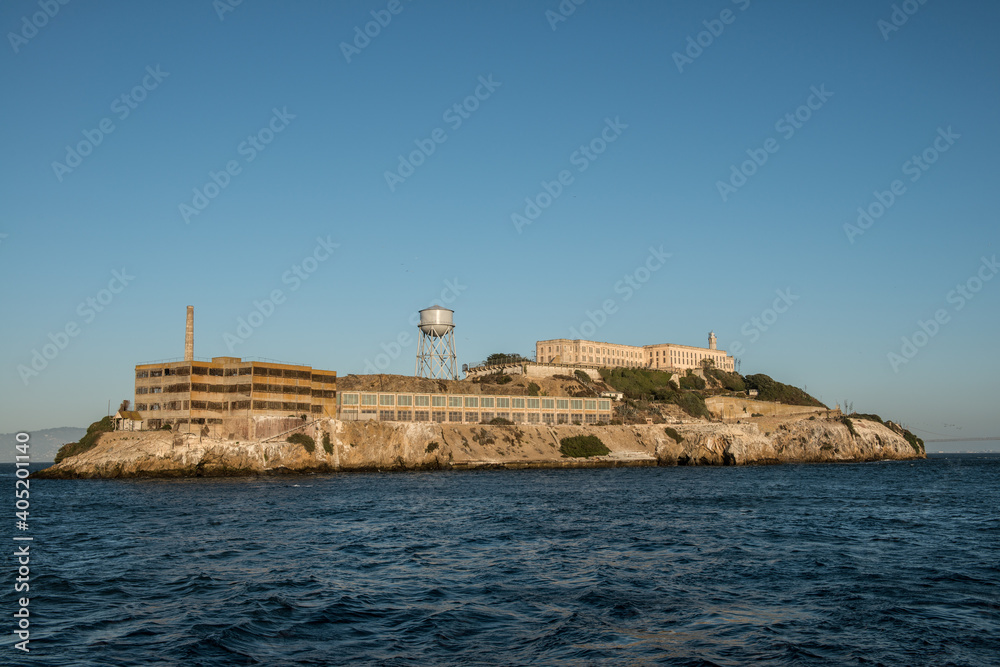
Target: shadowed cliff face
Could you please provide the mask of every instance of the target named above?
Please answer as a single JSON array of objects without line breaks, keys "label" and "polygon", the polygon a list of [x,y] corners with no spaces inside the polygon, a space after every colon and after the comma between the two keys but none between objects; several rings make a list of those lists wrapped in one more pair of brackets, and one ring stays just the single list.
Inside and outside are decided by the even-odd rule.
[{"label": "shadowed cliff face", "polygon": [[[490,467],[583,467],[639,465],[736,465],[802,462],[848,462],[924,458],[899,435],[877,422],[854,421],[855,436],[838,420],[808,420],[789,422],[766,436],[753,424],[688,423],[673,426],[683,440],[675,442],[662,425],[588,427],[567,425],[553,427],[533,425],[500,426],[386,422],[347,422],[324,420],[304,429],[318,443],[311,454],[303,446],[282,441],[238,442],[161,431],[105,433],[95,447],[32,476],[42,478],[85,478],[226,476],[366,470],[459,469]],[[559,451],[560,439],[575,435],[597,435],[611,452],[604,457],[566,458]],[[329,435],[329,451],[322,445],[324,433]]]}]

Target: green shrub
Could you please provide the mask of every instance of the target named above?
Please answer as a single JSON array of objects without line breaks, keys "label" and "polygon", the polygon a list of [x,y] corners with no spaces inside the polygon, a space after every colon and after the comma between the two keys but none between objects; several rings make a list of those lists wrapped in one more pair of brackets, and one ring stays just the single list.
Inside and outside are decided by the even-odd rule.
[{"label": "green shrub", "polygon": [[487,423],[490,425],[498,425],[505,426],[515,424],[510,420],[499,417],[495,417]]},{"label": "green shrub", "polygon": [[867,413],[852,413],[848,416],[853,419],[858,419],[872,421],[879,423],[879,424],[886,425],[886,424],[878,415]]},{"label": "green shrub", "polygon": [[711,414],[706,405],[703,397],[698,393],[694,391],[687,391],[676,389],[671,386],[658,388],[654,395],[656,399],[662,402],[676,405],[689,415],[696,417],[704,417],[710,419]]},{"label": "green shrub", "polygon": [[539,396],[540,386],[532,381],[527,387],[528,395],[531,396]]},{"label": "green shrub", "polygon": [[671,427],[666,427],[665,430],[666,434],[674,440],[678,444],[682,442],[684,438],[676,430]]},{"label": "green shrub", "polygon": [[560,451],[564,457],[586,457],[608,455],[610,451],[597,436],[591,435],[584,436],[573,436],[560,439]]},{"label": "green shrub", "polygon": [[315,452],[315,442],[313,438],[303,433],[294,433],[286,438],[286,441],[293,444],[301,444],[309,454]]},{"label": "green shrub", "polygon": [[756,389],[758,393],[757,399],[764,401],[774,401],[789,405],[811,406],[827,408],[827,406],[797,387],[790,386],[776,381],[764,374],[748,375],[744,379],[748,389]]},{"label": "green shrub", "polygon": [[161,425],[160,430],[162,430],[171,431],[172,429],[171,425],[169,424],[165,424]]},{"label": "green shrub", "polygon": [[694,390],[701,390],[705,388],[706,384],[705,380],[699,376],[692,374],[690,370],[689,370],[687,375],[680,378],[679,385],[681,389]]},{"label": "green shrub", "polygon": [[729,391],[742,392],[746,390],[746,385],[742,376],[734,372],[729,372],[713,367],[710,371],[712,376],[720,383],[722,387]]},{"label": "green shrub", "polygon": [[[626,397],[633,399],[652,398],[658,401],[677,405],[688,414],[695,417],[712,418],[701,394],[683,390],[671,378],[671,373],[653,370],[629,368],[599,369],[603,380],[615,389],[624,393]],[[692,376],[697,378],[704,387],[704,382],[699,376]]]},{"label": "green shrub", "polygon": [[853,421],[849,417],[843,416],[840,421],[845,424],[853,437],[857,438],[858,434],[855,430],[853,425]]},{"label": "green shrub", "polygon": [[762,413],[758,413],[756,412],[751,414],[751,417],[764,417],[764,415]]},{"label": "green shrub", "polygon": [[903,436],[915,451],[916,453],[920,454],[925,452],[924,441],[918,437],[907,429],[903,429]]},{"label": "green shrub", "polygon": [[439,444],[435,441],[434,441],[427,444],[425,448],[425,453],[431,453],[439,448]]},{"label": "green shrub", "polygon": [[333,449],[329,432],[324,432],[322,440],[323,447],[326,453],[331,454],[333,453]]},{"label": "green shrub", "polygon": [[88,428],[86,434],[77,442],[64,444],[58,451],[54,458],[54,462],[58,463],[64,459],[87,451],[91,449],[96,445],[99,438],[102,433],[111,432],[113,429],[113,422],[111,417],[105,416],[100,420],[91,424]]},{"label": "green shrub", "polygon": [[618,391],[624,393],[626,397],[636,399],[652,396],[657,388],[669,387],[671,380],[671,373],[660,371],[632,368],[615,368],[611,369],[601,368],[599,372],[604,382]]},{"label": "green shrub", "polygon": [[581,382],[585,384],[589,384],[592,380],[588,373],[584,371],[580,370],[575,370],[574,373],[575,377]]}]

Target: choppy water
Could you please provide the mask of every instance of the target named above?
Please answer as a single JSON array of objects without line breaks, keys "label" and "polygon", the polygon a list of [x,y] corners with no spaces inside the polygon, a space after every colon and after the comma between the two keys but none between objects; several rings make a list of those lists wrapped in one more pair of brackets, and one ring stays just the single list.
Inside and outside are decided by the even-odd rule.
[{"label": "choppy water", "polygon": [[[922,462],[734,468],[670,468],[343,475],[235,480],[32,481],[31,654],[25,658],[5,640],[1,661],[35,665],[244,664],[722,664],[997,664],[1000,642],[1000,455],[949,455]],[[10,619],[15,602],[5,583],[0,617]],[[5,547],[3,580],[12,582],[16,566]],[[4,467],[5,486],[12,486],[11,466]]]}]

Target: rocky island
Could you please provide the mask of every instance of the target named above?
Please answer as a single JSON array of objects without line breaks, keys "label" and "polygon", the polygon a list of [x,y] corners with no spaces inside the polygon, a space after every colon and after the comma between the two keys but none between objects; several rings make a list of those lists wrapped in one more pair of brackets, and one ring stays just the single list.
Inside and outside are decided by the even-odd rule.
[{"label": "rocky island", "polygon": [[[629,386],[642,378],[659,380],[647,370],[606,377],[602,382],[571,376],[501,380],[500,376],[477,379],[478,390],[488,394],[499,381],[505,392],[576,396],[613,391],[619,387],[636,395],[648,394],[648,400],[623,397],[615,409],[616,419],[610,424],[514,424],[495,419],[483,424],[391,421],[255,417],[253,432],[275,434],[258,438],[223,437],[166,430],[113,431],[109,420],[95,423],[85,438],[62,449],[56,465],[33,475],[38,478],[182,477],[407,470],[460,470],[490,468],[655,466],[859,462],[925,458],[923,443],[902,427],[873,415],[843,415],[839,409],[829,409],[808,395],[763,376],[691,374],[678,383],[669,380],[660,387]],[[341,380],[341,391],[364,390],[375,385],[399,384],[395,389],[419,391],[424,387],[401,386],[428,381],[397,376],[348,376]],[[724,386],[738,381],[760,387],[767,399],[777,392],[786,402],[767,401]],[[467,393],[471,381],[434,383],[446,393]]]}]

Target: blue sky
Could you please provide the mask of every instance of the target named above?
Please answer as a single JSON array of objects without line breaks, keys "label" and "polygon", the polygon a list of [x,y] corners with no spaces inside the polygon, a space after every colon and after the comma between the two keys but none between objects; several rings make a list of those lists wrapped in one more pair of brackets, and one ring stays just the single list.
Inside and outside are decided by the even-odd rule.
[{"label": "blue sky", "polygon": [[[356,374],[376,365],[388,372],[412,374],[416,347],[411,314],[445,297],[456,313],[459,362],[474,362],[495,351],[530,353],[537,339],[565,337],[589,320],[603,322],[592,338],[614,342],[703,344],[713,328],[722,348],[739,350],[742,373],[763,372],[806,389],[831,405],[842,402],[948,437],[1000,436],[995,409],[1000,288],[991,260],[998,252],[997,162],[1000,49],[993,33],[1000,9],[994,2],[911,3],[869,2],[584,2],[558,21],[559,2],[244,2],[234,7],[209,1],[58,4],[16,0],[0,7],[1,49],[0,267],[3,277],[3,431],[86,424],[132,394],[135,363],[182,356],[185,305],[196,306],[196,356],[264,357]],[[621,287],[646,261],[652,249],[671,256],[634,291]],[[266,316],[245,340],[232,338],[257,301]],[[515,223],[530,205],[547,204],[529,224]],[[859,207],[879,213],[866,228],[856,227]],[[399,164],[420,147],[412,172]],[[264,301],[277,289],[283,298],[271,309]],[[596,314],[610,299],[612,315]]]}]

